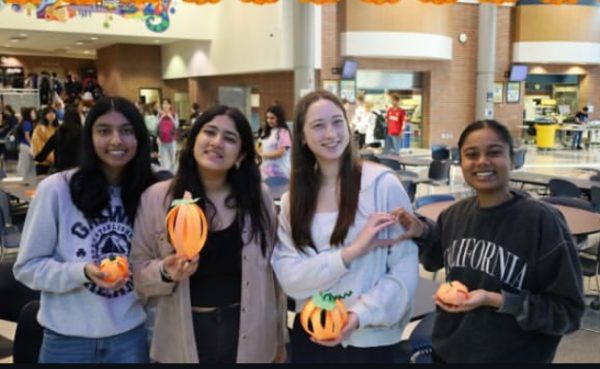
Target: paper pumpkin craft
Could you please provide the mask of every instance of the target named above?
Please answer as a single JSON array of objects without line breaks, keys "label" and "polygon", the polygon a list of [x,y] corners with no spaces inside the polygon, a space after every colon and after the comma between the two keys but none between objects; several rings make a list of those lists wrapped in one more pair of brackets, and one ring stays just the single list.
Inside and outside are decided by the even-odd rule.
[{"label": "paper pumpkin craft", "polygon": [[111,255],[101,261],[99,268],[105,275],[104,281],[111,283],[119,279],[128,277],[129,273],[129,267],[127,259],[123,256]]},{"label": "paper pumpkin craft", "polygon": [[179,199],[173,200],[172,204],[173,208],[169,211],[166,218],[168,235],[171,243],[176,250],[178,255],[182,255],[188,259],[191,259],[201,251],[206,241],[208,229],[206,216],[201,208],[196,203],[199,199],[192,199],[191,192],[185,191],[183,199]]},{"label": "paper pumpkin craft", "polygon": [[307,333],[318,340],[330,340],[338,338],[342,329],[348,321],[348,314],[344,304],[340,298],[336,298],[330,294],[315,294],[312,299],[306,303],[301,313],[300,321],[302,326]]},{"label": "paper pumpkin craft", "polygon": [[469,296],[469,292],[467,287],[458,281],[450,281],[441,285],[436,293],[437,297],[443,302],[449,305],[456,306],[460,306],[467,300]]}]

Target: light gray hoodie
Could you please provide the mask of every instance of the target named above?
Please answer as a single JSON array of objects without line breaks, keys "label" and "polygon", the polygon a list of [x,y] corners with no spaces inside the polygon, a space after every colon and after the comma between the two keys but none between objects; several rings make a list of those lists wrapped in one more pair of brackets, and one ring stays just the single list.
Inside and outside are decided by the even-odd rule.
[{"label": "light gray hoodie", "polygon": [[36,189],[36,194],[29,208],[23,231],[18,257],[13,270],[16,279],[32,289],[41,291],[41,302],[38,320],[41,325],[63,335],[92,338],[100,338],[112,336],[131,330],[144,322],[146,316],[134,290],[131,279],[122,289],[116,291],[106,290],[87,280],[84,274],[84,265],[90,262],[98,263],[110,254],[129,256],[132,234],[132,222],[126,215],[121,201],[119,188],[110,187],[111,206],[103,211],[100,219],[86,219],[81,211],[73,204],[69,189],[69,181],[75,170],[53,174],[43,180]]}]

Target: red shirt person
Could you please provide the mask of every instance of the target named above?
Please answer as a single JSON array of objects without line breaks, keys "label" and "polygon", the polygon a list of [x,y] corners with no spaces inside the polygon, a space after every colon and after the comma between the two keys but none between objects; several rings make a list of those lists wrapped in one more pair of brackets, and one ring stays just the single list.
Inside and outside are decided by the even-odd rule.
[{"label": "red shirt person", "polygon": [[390,147],[393,151],[398,152],[401,146],[401,140],[405,122],[406,118],[406,114],[405,110],[400,107],[399,104],[400,97],[396,94],[392,94],[391,98],[392,102],[392,106],[388,108],[386,115],[387,129],[388,139],[386,140]]}]

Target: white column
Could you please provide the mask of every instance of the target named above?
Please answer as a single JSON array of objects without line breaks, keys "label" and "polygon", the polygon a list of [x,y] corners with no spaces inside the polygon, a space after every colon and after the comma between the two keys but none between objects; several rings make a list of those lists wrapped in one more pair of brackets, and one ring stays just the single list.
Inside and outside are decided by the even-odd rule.
[{"label": "white column", "polygon": [[302,95],[301,91],[311,91],[315,89],[315,43],[314,39],[315,35],[314,22],[314,5],[308,4],[304,4],[298,1],[294,0],[293,11],[293,16],[294,44],[293,48],[294,58],[294,103],[298,101]]},{"label": "white column", "polygon": [[476,94],[476,119],[491,119],[494,117],[493,104],[493,87],[495,72],[497,13],[497,8],[495,4],[483,4],[479,3],[478,41],[477,77]]}]

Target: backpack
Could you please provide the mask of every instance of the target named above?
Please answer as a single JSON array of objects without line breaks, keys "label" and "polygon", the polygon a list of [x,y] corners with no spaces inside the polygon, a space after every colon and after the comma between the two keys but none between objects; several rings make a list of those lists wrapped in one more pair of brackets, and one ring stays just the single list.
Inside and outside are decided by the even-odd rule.
[{"label": "backpack", "polygon": [[386,138],[386,133],[387,135],[386,128],[385,118],[382,114],[374,112],[372,113],[376,115],[376,118],[373,135],[375,139],[380,140],[382,140]]},{"label": "backpack", "polygon": [[158,125],[158,135],[162,143],[172,143],[175,139],[176,130],[174,122],[171,118],[167,117],[163,117],[160,121]]}]

